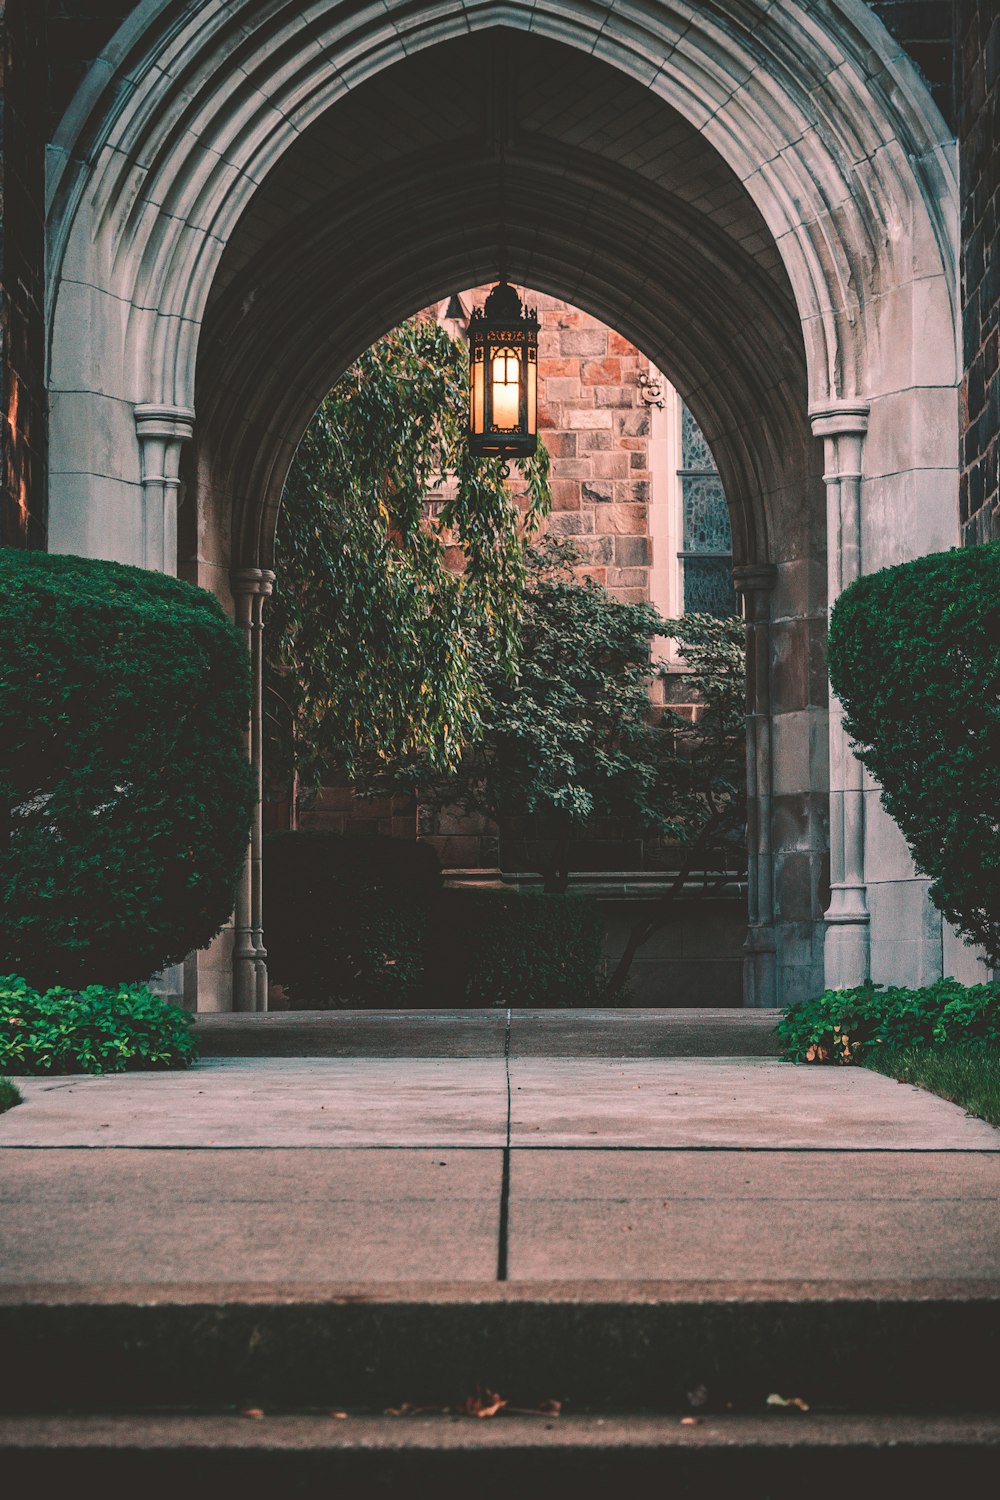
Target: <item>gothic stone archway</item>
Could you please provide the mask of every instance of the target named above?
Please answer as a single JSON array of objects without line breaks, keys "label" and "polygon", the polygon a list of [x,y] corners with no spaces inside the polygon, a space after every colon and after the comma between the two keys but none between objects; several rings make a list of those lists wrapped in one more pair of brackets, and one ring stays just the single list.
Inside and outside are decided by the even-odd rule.
[{"label": "gothic stone archway", "polygon": [[[710,8],[616,0],[609,6],[485,3],[443,14],[434,5],[358,4],[145,0],[85,83],[57,140],[65,154],[51,217],[52,547],[181,571],[231,601],[256,643],[281,488],[294,447],[321,397],[360,349],[419,304],[494,276],[502,157],[512,273],[523,283],[567,297],[621,329],[673,378],[712,442],[732,505],[735,555],[746,598],[751,669],[750,768],[754,807],[748,1000],[782,1004],[819,984],[887,976],[917,980],[940,971],[942,932],[902,845],[848,751],[824,678],[825,605],[854,574],[957,542],[958,381],[954,148],[923,84],[861,0],[722,0]],[[236,1004],[261,1005],[259,874],[251,861],[239,906]],[[832,895],[824,922],[823,871],[828,821]]]}]

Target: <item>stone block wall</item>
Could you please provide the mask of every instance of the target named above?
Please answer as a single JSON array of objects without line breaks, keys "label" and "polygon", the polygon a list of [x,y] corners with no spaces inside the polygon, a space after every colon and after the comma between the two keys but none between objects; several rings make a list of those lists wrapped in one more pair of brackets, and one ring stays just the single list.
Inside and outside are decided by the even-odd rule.
[{"label": "stone block wall", "polygon": [[0,401],[3,407],[0,434],[0,545],[40,547],[45,543],[46,449],[46,397],[44,385],[44,169],[46,69],[43,42],[44,11],[38,0],[0,0],[0,305]]},{"label": "stone block wall", "polygon": [[970,545],[1000,539],[1000,254],[997,236],[1000,216],[1000,10],[994,0],[963,0],[960,10],[962,26],[962,87],[959,131],[962,193],[962,272],[964,360],[962,469],[960,499],[963,539]]}]

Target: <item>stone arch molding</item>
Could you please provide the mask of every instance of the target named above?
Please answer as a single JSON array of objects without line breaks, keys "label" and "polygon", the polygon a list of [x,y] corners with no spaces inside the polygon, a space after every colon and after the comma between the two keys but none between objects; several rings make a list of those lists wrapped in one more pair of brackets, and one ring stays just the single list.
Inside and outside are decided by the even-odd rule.
[{"label": "stone arch molding", "polygon": [[[216,269],[230,233],[262,179],[299,134],[345,92],[408,54],[470,31],[501,25],[542,35],[597,55],[648,87],[691,122],[732,167],[760,210],[782,255],[801,317],[812,407],[864,400],[914,384],[956,384],[956,169],[947,129],[915,69],[861,0],[719,0],[709,8],[682,0],[618,0],[596,7],[587,0],[487,1],[442,9],[436,0],[187,0],[147,0],[134,11],[87,79],[52,145],[50,241],[54,295],[50,380],[54,393],[98,389],[107,398],[174,412],[182,429],[192,409],[199,330]],[[938,368],[930,371],[915,332],[929,325]]]},{"label": "stone arch molding", "polygon": [[[608,62],[676,110],[728,164],[760,212],[782,259],[799,318],[813,432],[824,441],[830,599],[856,574],[957,542],[958,385],[957,166],[955,144],[913,65],[862,0],[523,0],[468,0],[454,7],[427,0],[143,0],[88,75],[52,143],[49,189],[51,462],[50,547],[174,570],[181,448],[196,432],[195,385],[200,336],[213,283],[231,233],[267,175],[311,123],[349,92],[409,55],[473,32],[502,26],[557,42]],[[829,740],[832,899],[826,939],[827,982],[849,983],[890,962],[895,979],[924,977],[942,939],[927,927],[925,896],[897,842],[875,834],[885,821],[848,750],[832,703]],[[768,748],[750,775],[761,801],[759,934],[750,955],[758,1004],[794,997],[794,978],[775,992],[770,802],[774,784]],[[763,531],[756,554],[744,558],[750,628],[760,660],[759,734],[769,746],[769,681],[776,666],[761,602],[782,564]],[[241,898],[246,966],[243,1005],[260,1004],[263,948],[252,914],[260,882],[250,869]],[[239,555],[236,595],[267,593],[259,556]],[[794,732],[807,736],[808,791],[827,790],[805,715]],[[872,871],[876,863],[885,939],[875,943]],[[903,962],[894,936],[905,925],[922,933]],[[805,969],[791,924],[786,970]]]},{"label": "stone arch molding", "polygon": [[[759,210],[781,256],[799,315],[811,410],[817,416],[869,405],[867,450],[878,476],[897,472],[900,433],[931,449],[906,466],[913,472],[953,471],[957,462],[957,178],[954,142],[914,67],[862,0],[717,0],[710,7],[685,0],[473,0],[445,9],[432,0],[142,0],[92,69],[53,139],[49,185],[51,463],[50,545],[59,550],[102,553],[173,570],[181,448],[194,432],[196,366],[206,304],[229,237],[260,184],[297,138],[338,99],[408,55],[470,32],[502,26],[554,40],[606,61],[678,111],[729,164]],[[927,546],[907,523],[895,537],[875,531],[872,566]],[[946,544],[940,503],[927,542]],[[913,482],[907,506],[921,505]]]}]

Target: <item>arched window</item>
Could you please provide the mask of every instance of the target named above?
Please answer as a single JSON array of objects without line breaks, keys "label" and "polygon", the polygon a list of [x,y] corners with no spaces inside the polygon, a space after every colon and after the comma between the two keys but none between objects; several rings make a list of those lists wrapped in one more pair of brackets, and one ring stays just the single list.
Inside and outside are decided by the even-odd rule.
[{"label": "arched window", "polygon": [[722,617],[739,613],[732,578],[732,538],[726,498],[709,446],[695,419],[674,387],[655,371],[650,370],[650,384],[658,399],[653,403],[650,465],[653,477],[650,517],[652,540],[651,600],[668,618],[687,612],[707,613]]}]

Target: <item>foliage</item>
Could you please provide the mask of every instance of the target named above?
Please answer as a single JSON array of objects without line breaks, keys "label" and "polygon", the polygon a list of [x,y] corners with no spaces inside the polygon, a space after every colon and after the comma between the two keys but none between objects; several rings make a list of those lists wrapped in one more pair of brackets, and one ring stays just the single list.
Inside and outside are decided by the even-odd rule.
[{"label": "foliage", "polygon": [[950,1046],[910,1048],[900,1050],[876,1049],[864,1054],[865,1065],[882,1074],[925,1089],[961,1106],[969,1113],[1000,1127],[1000,1051],[995,1046]]},{"label": "foliage", "polygon": [[0,1073],[21,1074],[109,1073],[130,1070],[185,1067],[197,1059],[197,1044],[191,1029],[192,1018],[177,1007],[157,999],[144,986],[89,986],[78,993],[57,987],[42,994],[17,975],[0,976]]},{"label": "foliage", "polygon": [[271,978],[287,988],[291,1004],[308,1008],[441,1005],[534,1006],[593,1004],[598,997],[602,964],[602,924],[593,903],[579,898],[555,898],[498,891],[442,891],[440,863],[429,845],[367,835],[297,832],[270,835],[265,841],[265,922]]},{"label": "foliage", "polygon": [[230,914],[238,871],[246,847],[253,790],[245,743],[249,698],[247,654],[240,636],[211,594],[161,574],[98,560],[0,550],[0,966],[22,973],[40,987],[141,980],[209,941]]},{"label": "foliage", "polygon": [[[481,670],[487,694],[481,729],[455,773],[429,789],[422,766],[412,773],[424,796],[463,804],[496,820],[531,816],[542,842],[542,871],[549,891],[565,890],[569,839],[600,817],[614,817],[623,829],[656,833],[685,846],[711,833],[720,842],[743,830],[744,743],[743,630],[741,622],[697,615],[666,622],[650,605],[621,603],[598,582],[575,579],[573,545],[546,537],[530,553],[530,584],[524,593],[518,673],[511,681],[500,662],[483,653]],[[690,672],[689,682],[702,703],[696,723],[668,712],[661,726],[651,713],[650,685],[659,668],[650,658],[650,639],[675,635]]]},{"label": "foliage", "polygon": [[586,1007],[599,1003],[603,982],[603,924],[595,903],[583,897],[497,891],[446,892],[443,899],[448,931],[457,947],[463,1003],[470,1006],[545,1008],[552,1007]]},{"label": "foliage", "polygon": [[285,986],[293,1006],[348,1007],[387,1006],[419,1003],[426,983],[432,900],[440,885],[440,864],[430,847],[405,840],[315,832],[270,834],[265,840],[265,924],[270,978]]},{"label": "foliage", "polygon": [[0,1114],[23,1102],[18,1090],[8,1079],[0,1077]]},{"label": "foliage", "polygon": [[904,834],[919,870],[933,879],[929,892],[936,905],[967,939],[983,945],[992,964],[1000,963],[1000,642],[1000,543],[929,556],[858,579],[838,600],[831,619],[829,658],[831,681],[846,710],[846,724],[866,768],[881,785],[883,803]]},{"label": "foliage", "polygon": [[[268,765],[273,776],[314,785],[339,767],[349,772],[400,754],[421,752],[436,771],[456,765],[464,740],[476,734],[483,693],[474,658],[484,643],[507,672],[514,661],[522,572],[522,528],[534,526],[549,503],[547,453],[519,465],[528,487],[522,508],[511,501],[501,463],[471,457],[466,439],[467,353],[435,323],[415,318],[395,329],[361,356],[328,397],[301,441],[286,485],[277,538],[277,581],[265,635]],[[428,497],[436,514],[428,522]]]},{"label": "foliage", "polygon": [[973,1048],[1000,1046],[1000,987],[991,983],[968,987],[946,977],[925,988],[884,987],[870,983],[853,988],[828,990],[816,997],[790,1007],[779,1020],[776,1030],[785,1054],[791,1061],[849,1063],[868,1059],[874,1050],[894,1052],[900,1049],[959,1044]]}]

